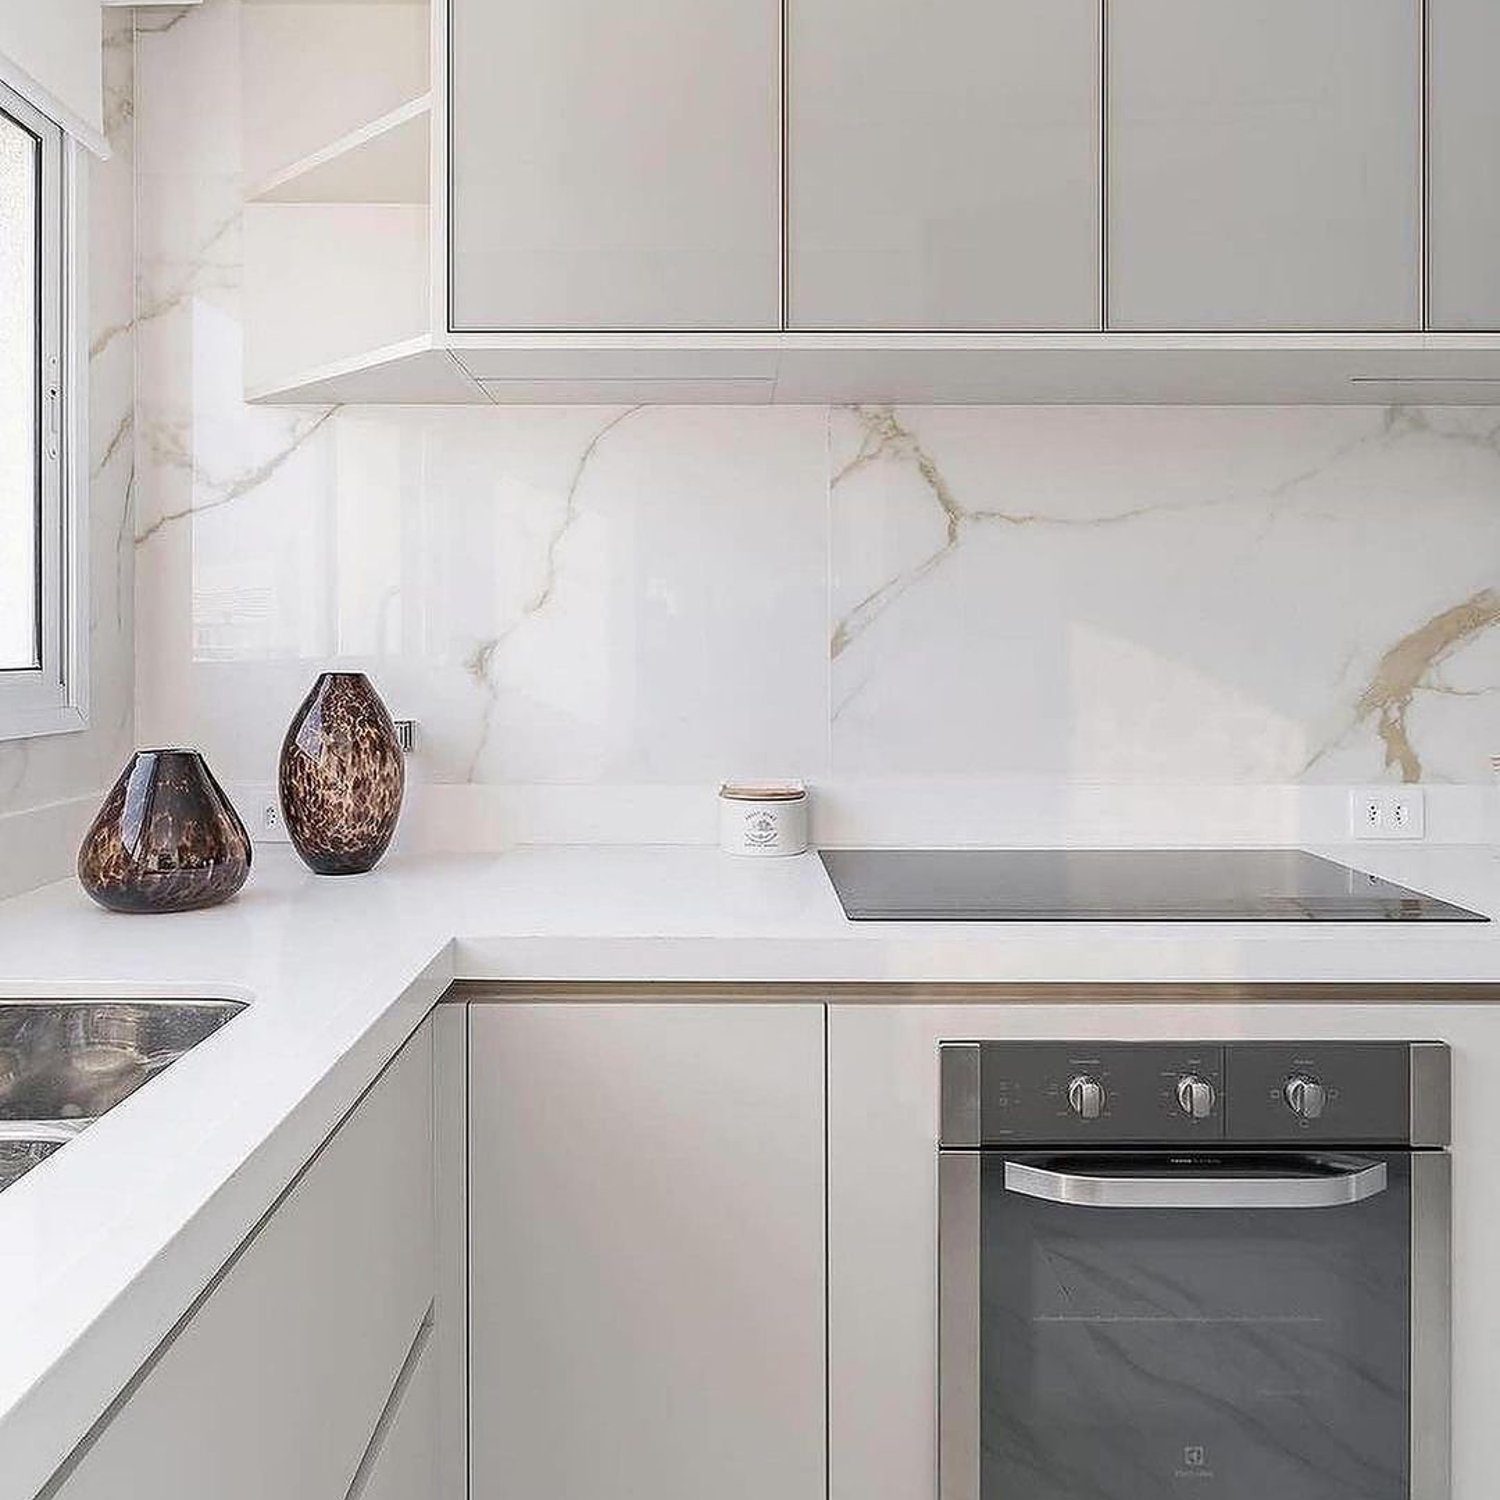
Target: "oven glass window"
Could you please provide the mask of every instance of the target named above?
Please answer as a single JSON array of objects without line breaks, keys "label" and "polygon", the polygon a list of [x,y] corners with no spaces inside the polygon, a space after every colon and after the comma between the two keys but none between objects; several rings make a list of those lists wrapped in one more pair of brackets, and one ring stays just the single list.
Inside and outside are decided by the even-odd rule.
[{"label": "oven glass window", "polygon": [[1410,1177],[1405,1155],[1370,1156],[1387,1164],[1387,1188],[1360,1203],[1320,1208],[1106,1208],[1045,1201],[1006,1189],[1003,1156],[985,1152],[981,1172],[980,1480],[982,1500],[1408,1500]]}]

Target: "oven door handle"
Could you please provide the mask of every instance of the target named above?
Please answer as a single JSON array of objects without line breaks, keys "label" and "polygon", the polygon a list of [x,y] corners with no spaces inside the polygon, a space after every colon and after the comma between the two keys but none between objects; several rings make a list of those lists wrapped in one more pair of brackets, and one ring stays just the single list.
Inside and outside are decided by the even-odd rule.
[{"label": "oven door handle", "polygon": [[1060,1204],[1101,1208],[1164,1209],[1295,1209],[1342,1206],[1357,1203],[1383,1192],[1387,1186],[1386,1163],[1344,1156],[1322,1156],[1317,1159],[1325,1170],[1315,1175],[1272,1177],[1237,1176],[1230,1170],[1210,1174],[1152,1177],[1064,1172],[1029,1163],[1005,1161],[1004,1184],[1007,1191]]}]

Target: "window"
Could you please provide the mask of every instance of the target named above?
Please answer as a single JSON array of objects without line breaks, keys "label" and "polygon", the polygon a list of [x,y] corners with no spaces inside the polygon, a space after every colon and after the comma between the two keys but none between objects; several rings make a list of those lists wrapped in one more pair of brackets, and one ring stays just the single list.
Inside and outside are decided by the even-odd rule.
[{"label": "window", "polygon": [[81,362],[69,352],[69,314],[79,291],[71,274],[76,160],[59,127],[10,89],[0,84],[0,739],[80,729],[84,724],[80,614],[81,582],[75,545],[82,511],[71,468],[80,433],[69,390]]}]

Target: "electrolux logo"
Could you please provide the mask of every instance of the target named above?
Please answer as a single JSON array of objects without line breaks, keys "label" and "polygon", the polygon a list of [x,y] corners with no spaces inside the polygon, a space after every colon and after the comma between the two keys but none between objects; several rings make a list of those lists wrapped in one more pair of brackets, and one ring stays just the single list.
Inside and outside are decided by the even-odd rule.
[{"label": "electrolux logo", "polygon": [[1206,1449],[1203,1445],[1191,1444],[1182,1447],[1179,1467],[1174,1470],[1174,1479],[1181,1481],[1211,1481],[1216,1477],[1213,1469],[1210,1465]]}]

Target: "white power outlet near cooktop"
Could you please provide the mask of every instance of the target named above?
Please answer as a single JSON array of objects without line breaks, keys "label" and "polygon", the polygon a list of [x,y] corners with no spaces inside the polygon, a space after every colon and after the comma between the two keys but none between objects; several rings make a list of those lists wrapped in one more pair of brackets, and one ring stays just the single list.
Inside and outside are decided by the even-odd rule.
[{"label": "white power outlet near cooktop", "polygon": [[1422,840],[1425,836],[1425,798],[1421,788],[1409,786],[1362,789],[1351,792],[1349,808],[1350,832],[1353,838],[1363,840]]}]

